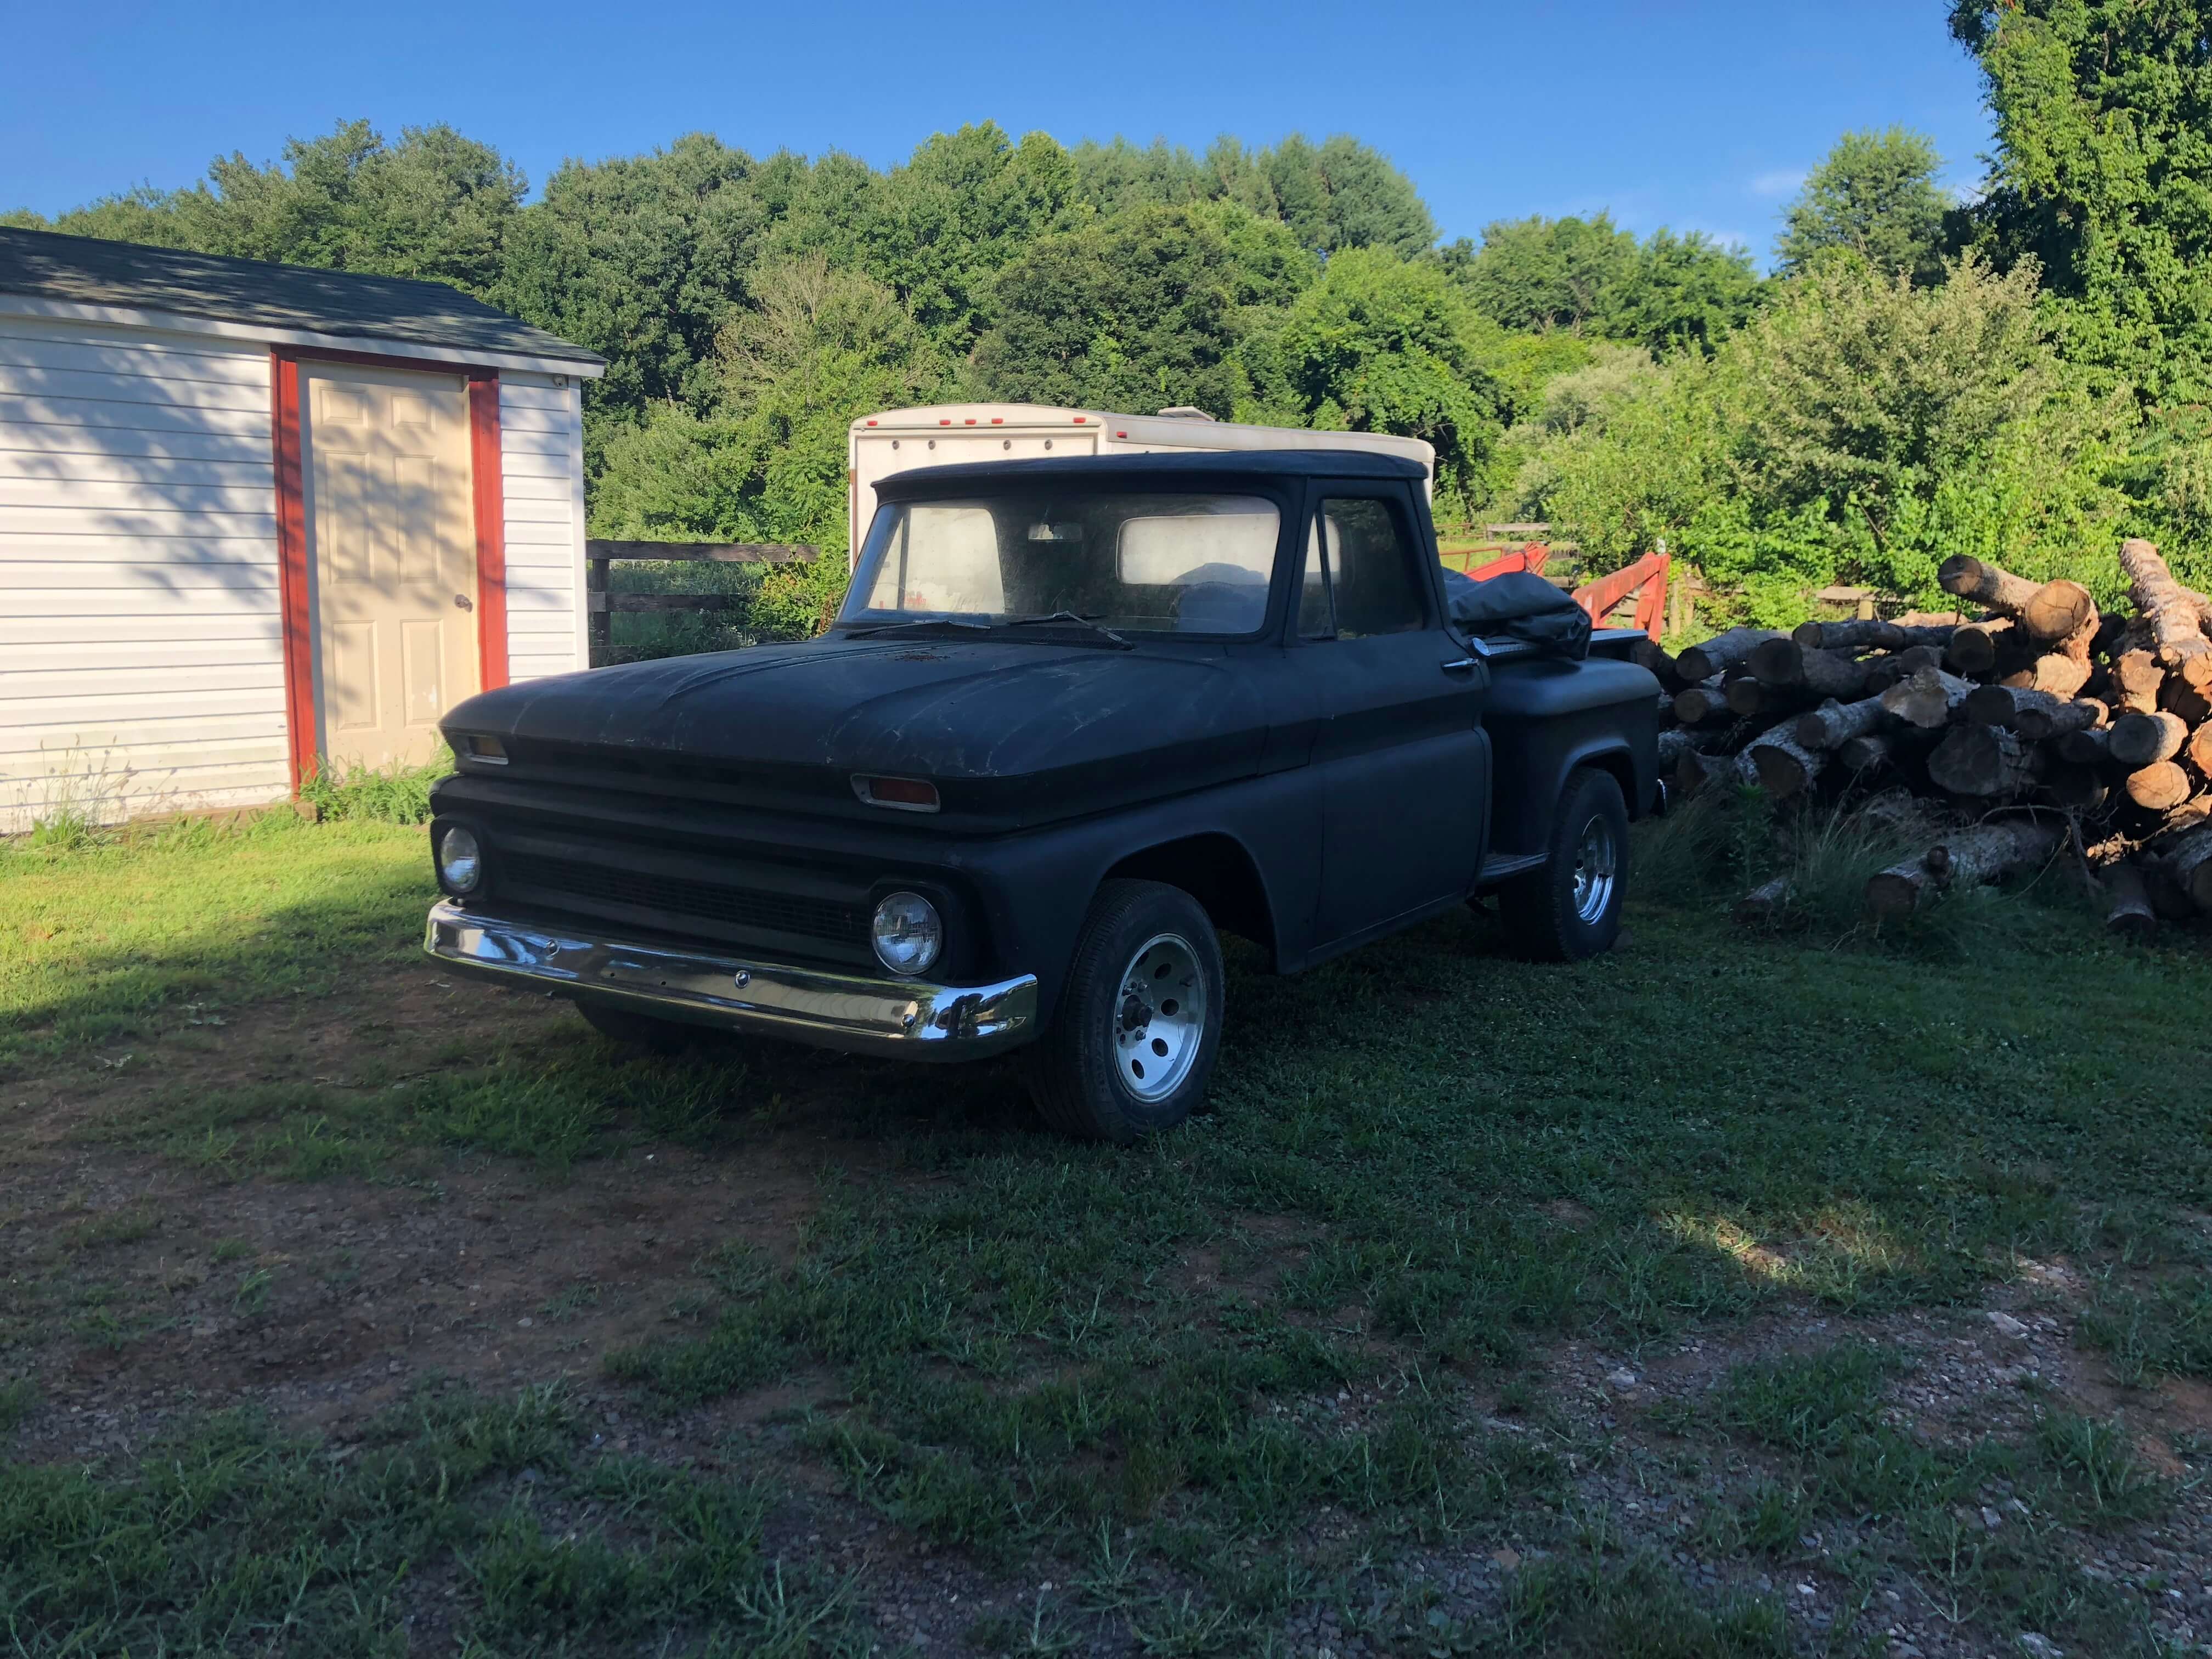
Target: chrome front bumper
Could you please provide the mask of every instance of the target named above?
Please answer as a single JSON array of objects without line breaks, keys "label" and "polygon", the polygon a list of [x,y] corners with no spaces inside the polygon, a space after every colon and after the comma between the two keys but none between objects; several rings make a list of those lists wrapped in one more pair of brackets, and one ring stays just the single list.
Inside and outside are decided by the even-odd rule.
[{"label": "chrome front bumper", "polygon": [[1015,1045],[1036,1035],[1037,980],[1032,974],[986,985],[951,987],[690,953],[660,947],[549,930],[544,925],[505,920],[441,901],[428,914],[425,951],[454,969],[568,996],[586,996],[686,1023],[763,1033],[836,1049],[925,1059],[966,1059]]}]

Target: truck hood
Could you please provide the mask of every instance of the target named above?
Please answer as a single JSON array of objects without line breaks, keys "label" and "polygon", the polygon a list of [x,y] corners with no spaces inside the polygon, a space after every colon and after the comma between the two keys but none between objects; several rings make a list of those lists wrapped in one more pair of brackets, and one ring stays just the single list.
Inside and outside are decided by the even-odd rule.
[{"label": "truck hood", "polygon": [[1218,647],[1191,643],[1128,651],[996,638],[976,641],[830,639],[635,664],[524,683],[471,697],[446,716],[447,730],[515,739],[518,752],[552,744],[612,758],[675,760],[769,778],[801,769],[838,773],[837,795],[851,799],[842,775],[864,771],[933,779],[945,792],[947,814],[1014,812],[1048,797],[1054,816],[1195,787],[1264,769],[1268,720],[1260,697]]}]

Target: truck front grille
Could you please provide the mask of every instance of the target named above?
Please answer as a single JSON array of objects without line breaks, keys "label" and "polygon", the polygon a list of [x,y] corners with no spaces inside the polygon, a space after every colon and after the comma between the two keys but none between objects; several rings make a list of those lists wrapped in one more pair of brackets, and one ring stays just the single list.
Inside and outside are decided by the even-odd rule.
[{"label": "truck front grille", "polygon": [[865,919],[859,908],[827,899],[710,883],[533,854],[510,853],[497,860],[495,879],[501,887],[526,888],[558,902],[563,898],[595,908],[611,906],[660,913],[671,918],[848,944],[865,939]]}]

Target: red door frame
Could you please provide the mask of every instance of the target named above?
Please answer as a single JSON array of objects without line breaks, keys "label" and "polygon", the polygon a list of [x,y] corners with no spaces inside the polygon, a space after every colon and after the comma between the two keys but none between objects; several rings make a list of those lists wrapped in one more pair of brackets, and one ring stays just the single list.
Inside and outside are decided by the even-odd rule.
[{"label": "red door frame", "polygon": [[274,346],[270,348],[272,436],[289,771],[294,794],[318,769],[313,685],[314,640],[310,623],[300,368],[304,362],[466,376],[477,577],[476,599],[481,690],[492,690],[508,683],[508,646],[499,376],[497,370],[391,355]]}]

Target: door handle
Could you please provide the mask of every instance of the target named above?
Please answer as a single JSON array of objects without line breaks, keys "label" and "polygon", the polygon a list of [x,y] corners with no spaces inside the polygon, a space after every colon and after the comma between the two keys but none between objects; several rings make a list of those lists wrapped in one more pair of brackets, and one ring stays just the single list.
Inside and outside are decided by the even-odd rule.
[{"label": "door handle", "polygon": [[465,611],[473,611],[473,603],[466,595],[454,594],[453,602],[456,607]]},{"label": "door handle", "polygon": [[1442,663],[1441,667],[1443,672],[1449,673],[1464,672],[1471,671],[1477,666],[1477,659],[1471,656]]}]

